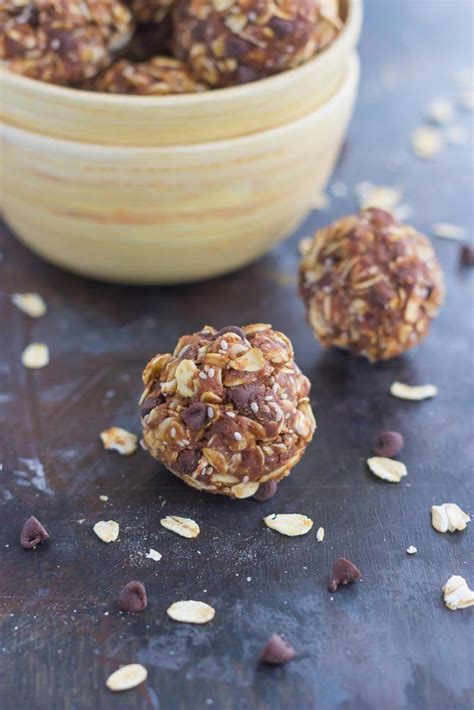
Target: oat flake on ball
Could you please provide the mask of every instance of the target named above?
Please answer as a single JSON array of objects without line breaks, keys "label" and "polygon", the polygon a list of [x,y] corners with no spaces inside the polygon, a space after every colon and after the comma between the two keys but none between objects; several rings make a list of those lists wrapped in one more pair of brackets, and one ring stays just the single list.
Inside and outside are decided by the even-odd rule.
[{"label": "oat flake on ball", "polygon": [[376,208],[369,208],[336,221],[327,227],[317,231],[300,264],[300,291],[306,306],[308,321],[316,336],[324,346],[344,348],[366,357],[371,361],[385,360],[401,354],[421,341],[427,334],[430,322],[437,314],[444,295],[442,272],[430,242],[412,227],[398,222],[389,212]]},{"label": "oat flake on ball", "polygon": [[201,332],[180,337],[173,354],[158,354],[147,365],[143,374],[145,389],[141,399],[141,413],[144,433],[143,440],[150,453],[170,470],[194,488],[235,498],[250,497],[256,493],[260,484],[287,476],[303,454],[313,435],[316,426],[309,400],[310,383],[294,362],[292,344],[286,336],[265,324],[253,324],[242,328],[231,326],[218,331],[206,325]]},{"label": "oat flake on ball", "polygon": [[174,48],[176,56],[189,62],[196,77],[214,87],[222,87],[250,82],[300,65],[328,46],[337,35],[342,25],[338,12],[338,0],[179,0],[173,5],[174,35]]}]

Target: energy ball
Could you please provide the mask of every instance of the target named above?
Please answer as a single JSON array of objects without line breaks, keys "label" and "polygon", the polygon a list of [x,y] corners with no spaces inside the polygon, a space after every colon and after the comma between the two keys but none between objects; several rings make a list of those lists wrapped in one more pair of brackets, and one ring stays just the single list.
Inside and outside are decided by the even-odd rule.
[{"label": "energy ball", "polygon": [[164,95],[190,93],[206,90],[206,87],[195,80],[184,63],[173,58],[160,56],[141,63],[133,63],[125,59],[118,61],[100,75],[94,82],[94,87],[96,91],[120,94],[151,95]]},{"label": "energy ball", "polygon": [[399,222],[389,213],[380,209],[371,208],[362,210],[356,215],[347,216],[318,231],[306,247],[300,266],[300,291],[306,306],[308,321],[316,336],[324,346],[336,346],[364,356],[373,362],[398,356],[421,341],[426,336],[430,322],[437,314],[444,295],[442,272],[430,242],[412,227]]},{"label": "energy ball", "polygon": [[10,70],[39,80],[62,85],[77,85],[92,77],[110,62],[111,53],[127,42],[133,29],[130,12],[120,0],[2,0],[0,11],[0,59],[5,60]]},{"label": "energy ball", "polygon": [[309,399],[310,383],[295,364],[292,344],[286,336],[265,324],[253,324],[242,328],[231,326],[217,330],[207,325],[200,332],[180,337],[173,354],[158,354],[147,365],[143,374],[145,388],[141,400],[144,445],[153,456],[189,485],[197,489],[234,498],[246,498],[256,494],[260,485],[270,480],[278,481],[289,474],[301,457],[312,438],[316,426]]},{"label": "energy ball", "polygon": [[222,87],[250,82],[295,67],[309,59],[331,43],[341,28],[337,0],[225,0],[178,0],[173,6],[174,33],[174,48],[177,57],[189,62],[196,77],[214,87]]}]

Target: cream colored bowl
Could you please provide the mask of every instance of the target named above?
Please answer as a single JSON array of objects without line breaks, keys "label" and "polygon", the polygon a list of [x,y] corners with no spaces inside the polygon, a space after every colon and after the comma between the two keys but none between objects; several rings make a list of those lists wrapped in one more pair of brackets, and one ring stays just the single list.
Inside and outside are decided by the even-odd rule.
[{"label": "cream colored bowl", "polygon": [[82,274],[113,281],[136,283],[170,283],[198,279],[220,274],[252,261],[292,231],[307,213],[317,192],[323,188],[333,168],[352,111],[358,80],[358,61],[354,56],[349,62],[345,80],[334,96],[320,108],[295,121],[273,129],[236,139],[192,145],[155,147],[115,147],[65,141],[35,134],[9,126],[4,127],[3,156],[5,173],[3,203],[5,218],[23,242],[54,263]]},{"label": "cream colored bowl", "polygon": [[[3,72],[2,176],[4,216],[22,241],[50,261],[78,273],[107,280],[132,283],[176,283],[219,275],[254,260],[291,232],[307,213],[317,192],[323,189],[334,165],[350,118],[358,86],[359,68],[357,57],[350,52],[359,34],[361,10],[360,0],[352,0],[347,26],[333,46],[303,67],[250,85],[193,96],[165,97],[116,97],[64,89]],[[328,95],[313,108],[305,93],[330,55],[337,58],[337,80]],[[293,91],[291,77],[299,89],[294,107],[284,91]],[[265,109],[265,99],[283,112],[275,116]]]}]

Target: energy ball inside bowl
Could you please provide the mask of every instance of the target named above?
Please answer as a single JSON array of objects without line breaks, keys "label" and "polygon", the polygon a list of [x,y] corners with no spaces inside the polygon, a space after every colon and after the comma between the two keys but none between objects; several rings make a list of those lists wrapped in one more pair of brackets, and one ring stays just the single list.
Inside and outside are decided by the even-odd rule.
[{"label": "energy ball inside bowl", "polygon": [[124,59],[116,62],[97,77],[94,83],[94,88],[98,91],[119,94],[152,95],[165,95],[189,93],[206,90],[206,86],[196,81],[184,63],[178,60],[168,57],[155,57],[145,62],[133,63]]},{"label": "energy ball inside bowl", "polygon": [[0,10],[0,58],[5,61],[11,71],[39,80],[62,85],[77,85],[92,77],[110,62],[111,53],[126,43],[133,29],[130,12],[120,0],[3,0]]},{"label": "energy ball inside bowl", "polygon": [[141,400],[141,414],[143,426],[143,441],[150,454],[189,485],[197,489],[234,498],[246,498],[256,494],[260,485],[270,480],[278,481],[289,474],[304,452],[313,435],[316,426],[309,400],[310,383],[295,364],[292,344],[286,336],[265,324],[256,324],[243,327],[229,326],[218,331],[208,325],[199,332],[180,337],[173,354],[158,354],[147,365],[143,374],[145,388]]},{"label": "energy ball inside bowl", "polygon": [[297,66],[309,59],[329,45],[341,29],[337,0],[237,0],[178,0],[173,6],[174,32],[174,46],[176,55],[189,62],[196,77],[214,87],[222,87],[250,82]]},{"label": "energy ball inside bowl", "polygon": [[389,213],[380,209],[368,208],[355,215],[347,216],[318,231],[306,248],[300,267],[300,291],[306,307],[308,321],[315,335],[324,346],[344,348],[363,356],[373,362],[398,356],[421,341],[427,334],[430,322],[437,314],[444,295],[442,272],[430,242],[412,227],[399,222]]}]

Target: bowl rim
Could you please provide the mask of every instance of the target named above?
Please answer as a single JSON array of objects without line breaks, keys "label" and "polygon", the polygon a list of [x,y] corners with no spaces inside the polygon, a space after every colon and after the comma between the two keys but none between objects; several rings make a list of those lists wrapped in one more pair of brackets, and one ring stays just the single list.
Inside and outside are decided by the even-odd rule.
[{"label": "bowl rim", "polygon": [[86,149],[89,155],[96,153],[110,153],[116,156],[134,153],[150,156],[162,154],[176,155],[182,153],[186,154],[207,152],[211,150],[227,149],[250,144],[261,140],[262,135],[272,138],[284,133],[290,128],[296,128],[334,111],[334,106],[341,102],[354,85],[358,84],[360,77],[360,60],[357,52],[353,50],[346,63],[344,77],[335,93],[324,103],[312,111],[289,122],[260,131],[240,136],[216,140],[185,144],[150,146],[144,145],[133,146],[127,145],[101,144],[78,141],[39,134],[14,126],[0,124],[0,135],[4,137],[8,134],[26,137],[27,141],[34,144],[40,142],[43,146],[49,142],[52,150],[58,143],[65,146],[73,153],[83,154]]},{"label": "bowl rim", "polygon": [[139,96],[123,94],[110,94],[103,92],[95,92],[56,85],[30,78],[10,71],[0,63],[0,81],[5,81],[36,94],[45,100],[54,96],[81,105],[95,105],[106,104],[110,107],[133,109],[134,106],[139,109],[163,106],[171,107],[175,106],[190,107],[200,104],[209,104],[217,100],[252,99],[253,95],[260,94],[260,90],[270,86],[276,90],[280,84],[283,88],[288,81],[293,82],[300,76],[317,71],[319,66],[330,61],[353,33],[357,35],[362,22],[363,0],[347,0],[348,10],[344,28],[331,45],[313,58],[296,67],[250,83],[208,91],[180,95],[158,96]]}]

